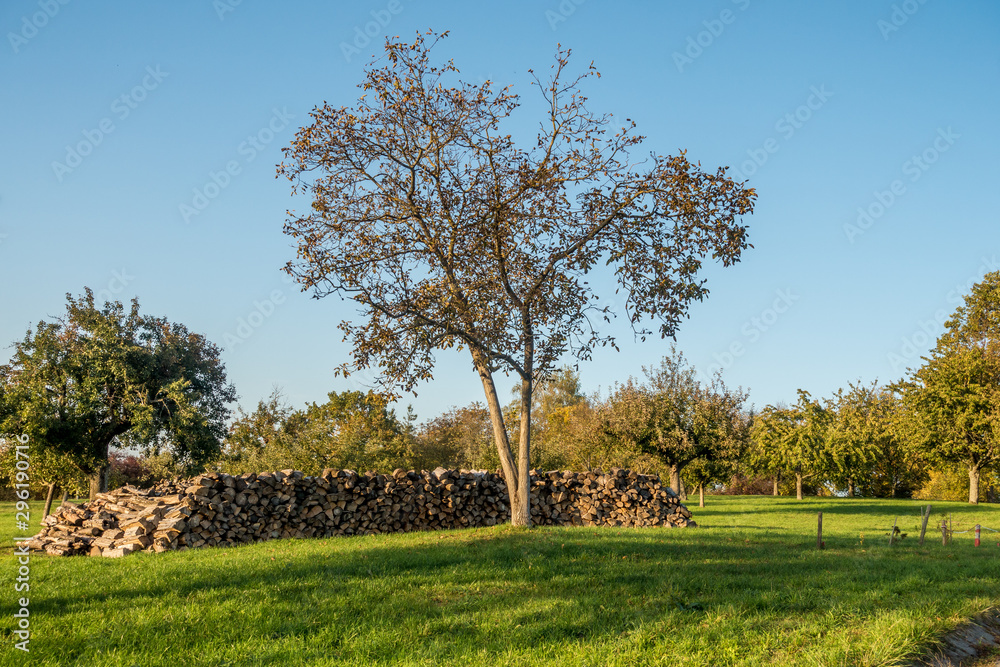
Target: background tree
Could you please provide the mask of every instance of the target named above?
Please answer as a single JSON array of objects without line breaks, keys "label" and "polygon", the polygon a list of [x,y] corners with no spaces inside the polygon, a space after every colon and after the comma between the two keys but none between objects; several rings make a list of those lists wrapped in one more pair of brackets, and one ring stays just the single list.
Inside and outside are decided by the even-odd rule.
[{"label": "background tree", "polygon": [[[378,367],[381,389],[409,391],[432,376],[435,349],[466,348],[483,385],[497,449],[508,490],[513,525],[530,525],[530,428],[534,383],[549,376],[565,352],[586,360],[596,345],[613,344],[613,338],[598,334],[592,316],[612,317],[585,277],[596,267],[607,265],[627,297],[625,311],[640,335],[652,334],[640,324],[647,316],[658,323],[661,336],[672,335],[691,304],[708,294],[697,274],[706,256],[730,266],[747,246],[746,229],[737,220],[752,211],[755,193],[719,171],[707,174],[684,156],[648,155],[642,163],[629,154],[643,143],[632,122],[612,129],[610,117],[589,112],[580,85],[597,70],[567,78],[568,51],[559,51],[548,82],[534,78],[546,106],[538,134],[524,150],[501,127],[520,105],[518,96],[487,81],[480,84],[460,82],[455,64],[431,65],[429,46],[420,35],[413,44],[387,41],[385,67],[370,66],[357,105],[351,109],[325,104],[311,111],[312,123],[298,132],[277,172],[293,181],[293,193],[308,193],[313,199],[309,212],[288,219],[284,231],[298,241],[298,261],[289,263],[287,271],[318,297],[336,293],[355,301],[364,323],[341,322],[354,356],[340,371]],[[512,449],[493,374],[501,370],[519,378],[521,389],[516,458]]]},{"label": "background tree", "polygon": [[291,410],[275,395],[259,404],[254,413],[244,414],[231,427],[225,453],[216,466],[230,473],[257,472],[293,468],[310,475],[320,475],[325,468],[350,469],[358,471],[408,469],[414,465],[414,437],[388,406],[386,398],[373,392],[346,391],[329,393],[327,402],[307,404],[304,410]]},{"label": "background tree", "polygon": [[494,470],[499,468],[500,464],[493,436],[489,412],[483,403],[474,403],[461,408],[453,407],[444,413],[425,422],[418,431],[418,456],[428,460],[427,467],[434,461],[438,465],[459,469]]},{"label": "background tree", "polygon": [[626,384],[618,386],[610,398],[604,426],[607,434],[659,459],[668,470],[671,488],[682,494],[681,475],[686,465],[700,458],[710,461],[725,458],[737,445],[741,420],[740,414],[747,395],[741,388],[733,390],[726,387],[719,373],[706,385],[701,382],[694,367],[688,364],[683,355],[672,346],[670,355],[663,358],[658,368],[644,367],[647,381],[641,386],[630,379]]},{"label": "background tree", "polygon": [[[61,494],[64,498],[81,496],[87,490],[87,480],[72,458],[52,449],[43,447],[41,442],[28,441],[28,454],[31,466],[30,473],[30,490],[34,493],[44,493],[45,501],[42,518],[49,514],[56,495]],[[16,482],[16,467],[17,457],[12,439],[7,442],[0,442],[0,480],[4,486],[13,489]]]},{"label": "background tree", "polygon": [[[581,446],[580,438],[590,436],[580,431],[588,414],[589,398],[582,392],[579,372],[569,366],[563,366],[538,383],[534,389],[531,413],[531,467],[543,470],[564,469],[569,466],[574,450]],[[520,405],[520,387],[514,387],[512,392],[515,396],[514,401],[508,405],[505,411],[505,424],[516,422]]]},{"label": "background tree", "polygon": [[770,470],[784,470],[796,477],[796,499],[803,500],[803,481],[824,476],[831,470],[831,452],[827,446],[829,413],[817,400],[811,398],[808,392],[798,389],[799,399],[794,406],[783,408],[768,405],[756,416],[751,432],[756,458],[764,463]]},{"label": "background tree", "polygon": [[714,484],[723,484],[732,479],[738,472],[740,463],[744,458],[749,447],[750,429],[753,422],[753,415],[741,409],[747,394],[729,394],[723,393],[708,396],[708,417],[716,424],[709,439],[702,448],[700,455],[685,467],[685,479],[689,481],[691,488],[697,489],[699,496],[699,507],[705,507],[705,488]]},{"label": "background tree", "polygon": [[288,423],[295,411],[286,401],[279,388],[274,388],[268,398],[259,401],[253,413],[246,413],[239,407],[236,417],[230,426],[224,445],[223,455],[220,461],[227,472],[243,468],[245,463],[256,461],[265,450],[274,449],[277,438],[290,437],[301,419]]},{"label": "background tree", "polygon": [[872,407],[875,417],[883,425],[875,430],[875,454],[868,466],[868,475],[864,492],[868,495],[881,498],[909,498],[927,481],[928,469],[927,453],[920,448],[918,439],[913,438],[910,430],[912,422],[907,413],[908,409],[895,389],[888,387],[879,387],[874,394]]},{"label": "background tree", "polygon": [[203,337],[165,319],[141,315],[137,299],[127,312],[120,302],[107,303],[99,309],[90,288],[78,300],[67,294],[67,313],[56,322],[41,321],[16,347],[11,362],[0,368],[4,420],[0,432],[28,434],[40,447],[67,456],[90,480],[90,497],[108,489],[109,453],[112,443],[140,447],[153,454],[167,448],[178,458],[197,465],[217,456],[229,413],[226,405],[235,399],[235,389],[227,383],[218,348]]},{"label": "background tree", "polygon": [[912,409],[911,434],[934,460],[945,464],[960,464],[966,468],[969,480],[968,502],[978,503],[980,477],[983,471],[1000,460],[1000,294],[1000,272],[992,272],[977,283],[945,325],[945,330],[922,366],[900,385],[905,400]]},{"label": "background tree", "polygon": [[905,415],[898,394],[874,381],[871,385],[850,384],[846,391],[839,389],[826,406],[830,416],[829,437],[830,459],[833,465],[829,477],[831,482],[847,491],[848,496],[862,495],[868,497],[910,497],[926,478],[924,457],[907,436]]}]

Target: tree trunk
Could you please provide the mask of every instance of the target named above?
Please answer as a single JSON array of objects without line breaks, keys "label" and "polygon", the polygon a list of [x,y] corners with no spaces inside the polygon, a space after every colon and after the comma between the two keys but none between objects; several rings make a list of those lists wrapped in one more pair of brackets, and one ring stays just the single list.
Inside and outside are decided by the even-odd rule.
[{"label": "tree trunk", "polygon": [[774,478],[773,483],[773,496],[778,496],[779,494],[779,477],[777,474]]},{"label": "tree trunk", "polygon": [[796,475],[796,496],[797,500],[803,500],[803,477],[801,473],[797,472]]},{"label": "tree trunk", "polygon": [[686,502],[688,500],[688,496],[685,485],[682,478],[681,478],[679,482],[680,489],[679,493],[681,500]]},{"label": "tree trunk", "polygon": [[511,450],[495,385],[486,360],[480,353],[473,351],[474,362],[483,384],[494,434],[494,438],[508,491],[508,495],[512,525],[530,525],[530,479],[525,475],[525,483],[519,483],[519,466],[515,463]]},{"label": "tree trunk", "polygon": [[68,489],[63,489],[62,492],[61,499],[61,503],[63,503],[67,502],[69,495]]},{"label": "tree trunk", "polygon": [[56,484],[51,482],[48,487],[43,514],[43,518],[48,516],[50,514],[51,506],[55,494]]},{"label": "tree trunk", "polygon": [[705,507],[704,492],[704,483],[698,485],[699,499],[699,507]]},{"label": "tree trunk", "polygon": [[680,469],[678,465],[672,464],[669,469],[670,483],[671,488],[679,497],[681,494]]},{"label": "tree trunk", "polygon": [[969,492],[969,504],[978,504],[979,496],[979,492],[980,470],[979,466],[969,466],[968,472],[970,481]]},{"label": "tree trunk", "polygon": [[855,497],[855,487],[853,479],[848,479],[848,483],[847,496],[851,498]]},{"label": "tree trunk", "polygon": [[95,502],[97,493],[106,493],[108,489],[109,480],[111,465],[106,459],[101,467],[89,476],[89,498],[90,502]]},{"label": "tree trunk", "polygon": [[512,525],[527,527],[531,526],[530,507],[530,450],[531,418],[533,383],[533,370],[532,366],[533,354],[533,343],[532,336],[528,335],[525,347],[524,376],[521,383],[521,400],[520,431],[518,457],[518,476],[522,482],[519,486],[518,491],[519,495],[516,514],[512,506]]}]

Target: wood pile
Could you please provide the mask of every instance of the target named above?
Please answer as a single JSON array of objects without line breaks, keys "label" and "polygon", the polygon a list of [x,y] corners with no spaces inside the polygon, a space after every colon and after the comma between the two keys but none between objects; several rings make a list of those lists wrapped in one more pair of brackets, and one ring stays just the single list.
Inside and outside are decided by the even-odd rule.
[{"label": "wood pile", "polygon": [[[92,556],[119,557],[139,550],[158,552],[210,546],[228,546],[272,539],[372,534],[499,525],[509,520],[506,485],[501,474],[478,471],[457,471],[440,468],[432,472],[396,470],[389,475],[329,469],[316,478],[295,470],[234,476],[216,472],[161,484],[146,490],[125,486],[84,505],[66,503],[42,521],[43,530],[28,542],[29,548],[55,555],[87,554]],[[617,526],[694,526],[691,515],[670,488],[662,485],[657,477],[614,468],[608,472],[532,472],[531,509],[532,525]]]}]

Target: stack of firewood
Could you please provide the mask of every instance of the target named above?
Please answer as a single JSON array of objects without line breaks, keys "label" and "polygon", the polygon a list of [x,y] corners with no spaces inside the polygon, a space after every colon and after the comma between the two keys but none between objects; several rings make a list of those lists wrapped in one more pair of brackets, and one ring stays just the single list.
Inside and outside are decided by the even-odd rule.
[{"label": "stack of firewood", "polygon": [[[214,473],[160,484],[146,491],[126,486],[85,505],[66,503],[42,522],[44,529],[29,542],[29,547],[55,555],[87,554],[116,558],[139,550],[156,551],[230,545],[274,539],[416,531],[497,525],[509,519],[506,485],[501,474],[478,471],[455,471],[440,468],[432,472],[396,470],[390,475],[327,469],[317,478],[293,470],[236,476]],[[692,526],[691,515],[670,488],[661,485],[658,477],[613,468],[610,472],[532,472],[531,513],[533,525]]]}]

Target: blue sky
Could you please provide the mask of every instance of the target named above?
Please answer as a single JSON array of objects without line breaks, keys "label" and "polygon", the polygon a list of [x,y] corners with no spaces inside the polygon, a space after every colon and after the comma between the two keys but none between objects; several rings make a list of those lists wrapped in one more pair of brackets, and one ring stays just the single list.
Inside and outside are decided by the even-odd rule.
[{"label": "blue sky", "polygon": [[[365,382],[334,378],[331,370],[349,356],[335,325],[355,312],[339,299],[312,300],[278,272],[295,251],[281,231],[287,209],[298,205],[274,170],[281,153],[315,104],[354,104],[365,65],[390,35],[411,38],[417,30],[451,31],[435,55],[454,59],[465,78],[510,84],[532,104],[527,69],[547,70],[559,43],[574,49],[572,63],[581,70],[593,60],[603,77],[587,88],[591,109],[635,120],[649,150],[669,154],[684,148],[709,171],[727,164],[748,179],[759,195],[755,214],[746,220],[754,247],[736,267],[705,266],[711,296],[692,308],[677,344],[700,370],[722,367],[728,383],[748,387],[755,405],[794,400],[799,386],[821,397],[854,380],[895,380],[929,348],[965,290],[987,271],[1000,269],[1000,131],[1000,5],[993,2],[854,0],[819,3],[725,0],[697,3],[500,2],[217,2],[150,3],[7,0],[0,8],[0,147],[0,283],[3,287],[0,343],[13,343],[37,320],[62,314],[66,292],[80,294],[86,285],[105,298],[140,299],[143,311],[179,321],[224,347],[223,360],[246,408],[279,385],[295,406]],[[481,398],[482,388],[464,355],[441,354],[436,378],[408,400],[422,419]],[[580,369],[586,390],[604,389],[660,360],[670,341],[633,342],[627,324],[617,324],[622,352],[602,351]],[[530,122],[513,129],[530,141]]]}]

